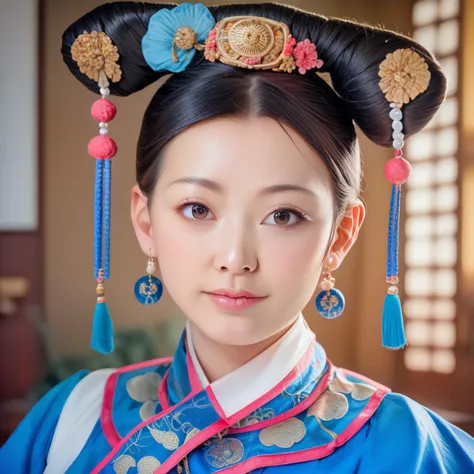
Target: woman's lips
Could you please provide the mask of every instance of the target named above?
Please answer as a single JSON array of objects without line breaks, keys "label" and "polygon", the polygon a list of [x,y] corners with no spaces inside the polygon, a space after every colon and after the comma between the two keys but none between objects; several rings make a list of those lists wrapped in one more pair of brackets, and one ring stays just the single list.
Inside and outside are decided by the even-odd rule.
[{"label": "woman's lips", "polygon": [[241,291],[223,290],[216,290],[212,292],[205,292],[219,308],[233,311],[246,309],[266,299],[266,296],[263,297],[257,296],[252,293],[245,290]]}]

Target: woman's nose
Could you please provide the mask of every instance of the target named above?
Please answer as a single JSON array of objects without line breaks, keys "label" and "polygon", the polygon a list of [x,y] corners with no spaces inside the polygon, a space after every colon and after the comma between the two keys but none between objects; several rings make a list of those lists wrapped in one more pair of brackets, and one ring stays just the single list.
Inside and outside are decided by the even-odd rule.
[{"label": "woman's nose", "polygon": [[244,228],[238,231],[228,232],[220,236],[214,261],[215,268],[220,271],[226,271],[235,274],[240,274],[248,272],[253,272],[257,267],[258,261],[255,243],[252,233]]}]

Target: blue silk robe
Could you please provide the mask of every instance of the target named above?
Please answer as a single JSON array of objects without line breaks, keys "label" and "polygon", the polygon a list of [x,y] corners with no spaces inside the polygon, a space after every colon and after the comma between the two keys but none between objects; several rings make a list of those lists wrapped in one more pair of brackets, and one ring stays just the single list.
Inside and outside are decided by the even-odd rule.
[{"label": "blue silk robe", "polygon": [[[100,415],[94,421],[78,452],[65,469],[49,468],[48,473],[82,474],[86,473],[141,474],[181,472],[185,455],[190,473],[258,473],[277,474],[294,473],[296,468],[299,474],[314,473],[323,474],[424,473],[429,474],[446,473],[461,474],[474,473],[474,439],[436,414],[403,395],[391,393],[389,389],[360,375],[332,366],[320,345],[313,340],[296,365],[282,380],[251,403],[230,416],[226,415],[210,384],[204,390],[198,380],[183,334],[174,358],[150,361],[109,373],[100,396]],[[55,387],[38,402],[0,451],[0,472],[12,474],[44,473],[48,463],[48,455],[62,409],[71,394],[90,375],[83,370]],[[77,412],[77,417],[61,441],[55,455],[66,451],[85,415]],[[242,388],[253,380],[241,380]]]}]

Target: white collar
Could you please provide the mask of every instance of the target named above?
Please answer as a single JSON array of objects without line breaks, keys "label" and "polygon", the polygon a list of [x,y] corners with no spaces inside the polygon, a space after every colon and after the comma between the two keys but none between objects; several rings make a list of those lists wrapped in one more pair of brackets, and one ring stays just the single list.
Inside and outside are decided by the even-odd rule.
[{"label": "white collar", "polygon": [[[231,416],[250,404],[269,391],[288,375],[301,359],[313,341],[314,335],[308,326],[301,312],[295,323],[285,335],[256,357],[234,371],[210,384],[199,361],[193,343],[189,321],[186,326],[186,341],[191,359],[202,387],[205,388],[210,385],[215,396],[227,417]],[[244,381],[251,381],[251,383],[241,383]]]}]

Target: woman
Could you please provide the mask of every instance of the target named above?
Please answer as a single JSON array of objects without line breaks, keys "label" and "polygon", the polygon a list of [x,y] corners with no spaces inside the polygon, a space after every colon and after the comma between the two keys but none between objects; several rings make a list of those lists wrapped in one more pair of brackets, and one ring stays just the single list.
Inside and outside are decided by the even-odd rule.
[{"label": "woman", "polygon": [[[409,164],[402,158],[403,138],[422,130],[440,106],[445,94],[445,77],[431,54],[411,39],[388,31],[315,15],[278,4],[221,6],[112,3],[97,8],[70,26],[63,35],[63,58],[74,75],[90,89],[103,95],[91,108],[101,133],[89,143],[89,153],[97,159],[95,275],[98,295],[91,346],[105,354],[113,350],[111,323],[105,300],[104,282],[108,277],[110,162],[117,149],[106,125],[116,114],[108,94],[125,96],[144,88],[165,74],[174,73],[156,93],[145,114],[137,150],[137,185],[132,189],[131,216],[139,244],[148,258],[147,275],[137,282],[136,297],[146,305],[159,300],[164,285],[189,320],[173,359],[147,361],[132,367],[79,373],[52,389],[32,410],[0,452],[0,465],[12,473],[134,473],[289,472],[296,467],[301,473],[474,473],[474,439],[414,401],[360,375],[332,366],[301,314],[319,284],[316,306],[324,317],[340,316],[345,302],[332,277],[356,240],[366,212],[360,199],[361,161],[353,120],[375,144],[395,147],[395,157],[385,169],[392,186],[387,273],[388,292],[383,315],[383,345],[394,349],[406,345],[397,286],[398,222],[401,184],[409,177]],[[316,72],[330,72],[334,91]],[[153,276],[159,264],[160,278]]]}]

